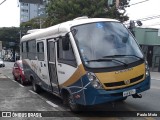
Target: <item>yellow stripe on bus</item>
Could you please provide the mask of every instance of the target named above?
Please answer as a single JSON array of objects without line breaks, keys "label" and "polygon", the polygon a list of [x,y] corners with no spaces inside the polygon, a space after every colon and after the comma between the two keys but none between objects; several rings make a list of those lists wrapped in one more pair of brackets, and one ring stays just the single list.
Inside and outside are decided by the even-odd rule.
[{"label": "yellow stripe on bus", "polygon": [[82,76],[86,74],[86,72],[82,64],[80,65],[79,65],[77,69],[74,73],[67,81],[60,85],[61,86],[67,86],[71,85],[79,80]]}]

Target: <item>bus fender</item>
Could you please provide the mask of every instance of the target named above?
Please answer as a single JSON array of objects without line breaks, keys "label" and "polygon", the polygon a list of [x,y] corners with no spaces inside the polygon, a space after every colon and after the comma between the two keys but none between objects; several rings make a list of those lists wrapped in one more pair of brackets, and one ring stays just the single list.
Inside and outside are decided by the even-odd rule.
[{"label": "bus fender", "polygon": [[63,101],[64,104],[66,104],[66,100],[65,100],[68,95],[68,94],[72,95],[71,90],[69,88],[65,87],[61,89],[60,94],[61,92],[61,97]]}]

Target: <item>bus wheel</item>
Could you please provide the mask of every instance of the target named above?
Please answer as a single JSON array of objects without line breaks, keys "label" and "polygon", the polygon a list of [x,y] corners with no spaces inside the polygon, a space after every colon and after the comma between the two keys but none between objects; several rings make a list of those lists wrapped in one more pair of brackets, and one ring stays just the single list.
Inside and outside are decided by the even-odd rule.
[{"label": "bus wheel", "polygon": [[67,99],[67,103],[71,111],[75,113],[79,113],[80,111],[80,105],[75,103],[75,102],[72,95],[68,94]]},{"label": "bus wheel", "polygon": [[38,86],[34,80],[32,80],[32,87],[34,92],[39,93],[40,93],[41,88],[40,88],[39,84]]}]

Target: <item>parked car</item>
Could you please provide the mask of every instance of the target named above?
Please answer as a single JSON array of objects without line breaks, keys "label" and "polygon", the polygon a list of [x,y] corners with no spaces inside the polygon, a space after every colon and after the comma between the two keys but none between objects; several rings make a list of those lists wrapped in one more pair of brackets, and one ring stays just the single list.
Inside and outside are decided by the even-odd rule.
[{"label": "parked car", "polygon": [[5,65],[3,59],[0,58],[0,67],[5,67]]},{"label": "parked car", "polygon": [[24,84],[28,82],[28,81],[25,77],[23,69],[22,60],[19,60],[15,62],[13,68],[12,73],[15,80],[20,82],[20,83],[24,85]]}]

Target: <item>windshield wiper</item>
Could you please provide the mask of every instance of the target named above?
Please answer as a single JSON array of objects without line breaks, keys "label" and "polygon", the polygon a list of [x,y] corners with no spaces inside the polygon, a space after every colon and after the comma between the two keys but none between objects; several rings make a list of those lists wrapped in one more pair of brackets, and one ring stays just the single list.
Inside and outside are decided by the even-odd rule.
[{"label": "windshield wiper", "polygon": [[126,63],[116,59],[111,58],[113,59],[101,59],[89,60],[85,62],[97,62],[110,61],[115,61],[121,63],[126,67],[129,65],[127,64]]},{"label": "windshield wiper", "polygon": [[129,56],[138,58],[141,60],[142,60],[144,59],[135,55],[111,55],[109,56],[103,56],[103,58],[110,58],[123,57],[131,57]]}]

